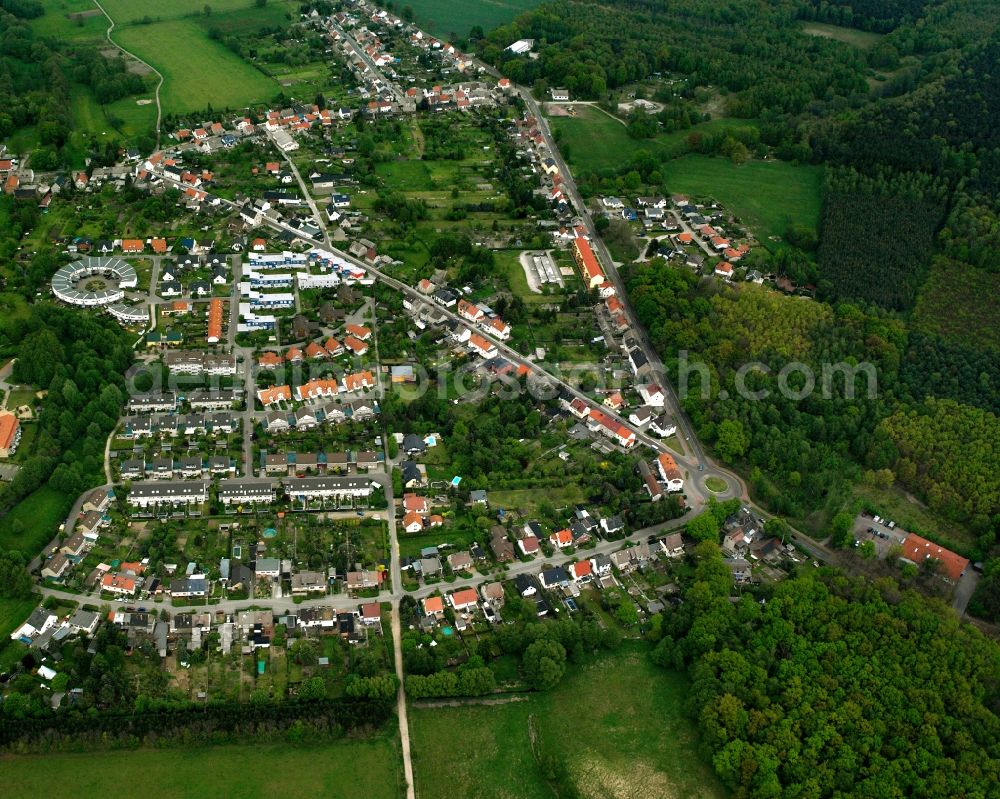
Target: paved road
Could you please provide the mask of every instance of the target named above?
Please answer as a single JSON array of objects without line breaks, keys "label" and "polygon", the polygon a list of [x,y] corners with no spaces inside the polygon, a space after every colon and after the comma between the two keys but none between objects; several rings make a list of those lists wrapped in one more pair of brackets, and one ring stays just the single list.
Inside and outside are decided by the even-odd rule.
[{"label": "paved road", "polygon": [[352,35],[347,32],[331,18],[328,22],[330,28],[339,34],[372,73],[373,77],[379,80],[391,90],[397,102],[402,103],[404,98],[404,94],[395,83],[387,79],[385,75],[369,56],[362,46],[358,43]]},{"label": "paved road", "polygon": [[693,242],[703,250],[707,256],[714,257],[718,255],[718,252],[714,251],[689,224],[675,209],[671,209],[670,212],[681,227],[683,231],[691,234]]},{"label": "paved road", "polygon": [[978,585],[981,574],[970,568],[960,579],[954,591],[952,606],[960,617],[964,616],[968,604]]},{"label": "paved road", "polygon": [[[564,195],[568,196],[583,221],[596,254],[625,309],[633,335],[637,338],[650,367],[649,380],[663,387],[667,398],[666,408],[676,421],[685,455],[675,458],[679,465],[688,469],[689,477],[685,488],[690,492],[694,487],[703,499],[711,495],[721,498],[736,496],[746,499],[747,493],[741,480],[733,473],[719,466],[706,456],[688,418],[679,401],[672,383],[668,378],[661,358],[649,340],[647,331],[639,321],[630,300],[623,281],[605,244],[599,235],[573,177],[554,140],[548,122],[528,88],[518,86],[518,91],[528,110],[535,118],[548,150],[555,161],[564,180],[562,188]],[[718,494],[708,491],[704,483],[705,479],[713,476],[723,480],[727,486],[727,490]],[[663,446],[653,448],[665,452]]]},{"label": "paved road", "polygon": [[10,359],[0,370],[0,396],[2,396],[2,402],[0,402],[0,408],[6,408],[7,397],[13,386],[8,382],[13,366],[15,359]]},{"label": "paved road", "polygon": [[[486,331],[476,330],[482,337],[490,341],[505,358],[516,364],[523,365],[549,381],[552,386],[561,387],[573,395],[593,405],[593,399],[535,362],[532,358],[521,353]],[[327,234],[324,244],[330,252],[363,269],[388,286],[422,303],[428,299],[413,287],[335,247]],[[608,409],[601,409],[610,417],[627,429],[635,433],[637,442],[641,442],[656,452],[664,452],[673,455],[681,466],[694,472],[696,465],[682,456],[678,456],[660,440],[652,437],[620,415]],[[730,474],[714,466],[710,470],[707,466],[699,479],[689,480],[686,487],[689,501],[696,507],[701,507],[711,494],[703,485],[704,477],[711,475],[719,476],[730,486],[738,485]],[[265,217],[265,223],[276,230],[288,232],[311,245],[317,244],[314,240],[284,222]],[[447,317],[468,327],[469,322],[447,308],[437,307]],[[237,206],[228,199],[221,201],[238,211]],[[163,175],[163,179],[168,183],[178,183]]]},{"label": "paved road", "polygon": [[[478,586],[487,580],[509,580],[521,574],[536,574],[549,566],[566,566],[575,561],[593,557],[597,554],[610,554],[632,544],[678,529],[688,522],[687,516],[637,530],[621,539],[598,541],[594,547],[581,549],[572,554],[556,553],[550,558],[538,558],[528,561],[516,561],[508,566],[468,578],[422,586],[412,591],[403,591],[400,582],[389,590],[381,591],[376,599],[381,602],[396,602],[406,595],[419,600],[438,592],[443,593]],[[331,606],[340,611],[355,610],[359,604],[359,599],[345,594],[336,594],[307,599],[296,603],[292,597],[265,600],[225,600],[207,605],[209,609],[232,613],[263,603],[277,612],[295,612],[296,608],[312,606]],[[133,599],[106,601],[95,595],[74,594],[47,587],[41,587],[42,595],[84,602],[122,607],[149,603]],[[388,482],[391,490],[391,478],[384,474],[373,474],[372,479],[384,483]],[[398,565],[398,548],[395,554]]]}]

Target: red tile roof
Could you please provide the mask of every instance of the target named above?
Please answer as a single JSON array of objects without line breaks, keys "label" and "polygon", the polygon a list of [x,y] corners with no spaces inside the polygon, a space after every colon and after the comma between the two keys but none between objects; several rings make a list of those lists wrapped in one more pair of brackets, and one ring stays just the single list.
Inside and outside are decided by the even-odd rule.
[{"label": "red tile roof", "polygon": [[452,605],[458,608],[466,607],[477,603],[478,597],[475,590],[471,588],[467,588],[454,592],[451,596]]},{"label": "red tile roof", "polygon": [[344,346],[348,348],[358,355],[362,355],[368,350],[368,346],[366,343],[351,335],[348,335],[344,340]]},{"label": "red tile roof", "polygon": [[19,421],[15,415],[11,414],[5,414],[0,417],[0,449],[9,449],[13,442],[19,426]]},{"label": "red tile roof", "polygon": [[364,326],[352,324],[345,325],[346,332],[363,341],[371,337],[372,331],[368,328]]},{"label": "red tile roof", "polygon": [[911,532],[905,540],[902,547],[903,557],[919,565],[932,558],[940,563],[940,573],[954,581],[958,581],[968,566],[969,560]]},{"label": "red tile roof", "polygon": [[210,303],[209,309],[207,339],[211,340],[220,341],[222,334],[223,312],[223,304],[221,298],[213,298]]},{"label": "red tile roof", "polygon": [[444,605],[443,598],[439,596],[431,596],[433,597],[428,597],[423,600],[423,610],[426,615],[441,613],[444,611]]}]

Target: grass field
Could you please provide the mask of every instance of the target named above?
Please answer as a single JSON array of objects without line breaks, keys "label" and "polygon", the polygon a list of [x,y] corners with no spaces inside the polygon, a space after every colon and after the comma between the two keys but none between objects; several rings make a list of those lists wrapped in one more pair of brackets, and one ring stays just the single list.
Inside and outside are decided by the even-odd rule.
[{"label": "grass field", "polygon": [[669,190],[701,197],[711,197],[732,210],[751,226],[761,242],[767,244],[769,237],[782,236],[790,223],[803,225],[815,231],[818,225],[821,201],[821,167],[799,166],[779,161],[750,161],[738,167],[725,158],[689,155],[663,165],[662,171]]},{"label": "grass field", "polygon": [[27,557],[33,557],[50,541],[57,531],[59,524],[63,523],[74,498],[69,497],[57,490],[46,485],[28,496],[0,518],[0,550],[18,550]]},{"label": "grass field", "polygon": [[209,16],[202,15],[190,18],[206,30],[216,29],[223,33],[239,35],[256,32],[263,27],[274,27],[286,25],[289,21],[286,17],[290,15],[292,19],[298,19],[298,3],[293,0],[269,0],[265,6],[259,7],[244,0],[231,10],[226,11],[216,10]]},{"label": "grass field", "polygon": [[651,139],[640,140],[629,137],[626,128],[619,121],[600,110],[586,105],[577,105],[575,117],[550,117],[549,121],[553,131],[559,131],[562,145],[569,145],[569,164],[584,172],[598,172],[617,169],[641,149],[663,159],[676,158],[687,153],[687,139],[692,132],[717,133],[735,127],[753,126],[754,122],[747,120],[716,119],[694,126],[690,129],[661,135]]},{"label": "grass field", "polygon": [[0,649],[10,641],[9,637],[13,630],[23,623],[40,601],[40,596],[33,596],[26,599],[0,599]]},{"label": "grass field", "polygon": [[53,36],[63,40],[83,41],[104,39],[108,23],[106,18],[97,8],[91,0],[41,0],[45,14],[29,21],[30,26],[38,36]]},{"label": "grass field", "polygon": [[939,335],[951,341],[976,349],[987,348],[1000,352],[1000,305],[995,300],[1000,294],[1000,274],[992,273],[958,262],[939,260],[934,263],[919,292],[913,315],[914,326],[918,329]]},{"label": "grass field", "polygon": [[13,409],[22,405],[29,405],[33,404],[35,393],[35,389],[30,388],[17,388],[11,389],[7,396],[7,408]]},{"label": "grass field", "polygon": [[422,28],[440,37],[467,36],[473,26],[478,25],[486,31],[508,23],[523,12],[540,4],[541,0],[480,0],[461,2],[453,0],[411,0],[407,4],[414,10],[416,23]]},{"label": "grass field", "polygon": [[268,799],[273,796],[332,797],[339,799],[395,799],[401,795],[400,758],[396,741],[387,737],[361,741],[343,741],[325,746],[304,746],[255,744],[239,747],[228,746],[105,752],[98,754],[57,754],[0,758],[0,772],[4,773],[5,793],[10,796],[44,795],[53,799],[80,799],[106,793],[110,775],[131,775],[142,782],[144,794],[153,797]]},{"label": "grass field", "polygon": [[882,38],[882,34],[867,32],[851,28],[811,21],[805,21],[800,24],[804,33],[814,36],[834,39],[862,49],[869,49],[873,46]]},{"label": "grass field", "polygon": [[502,250],[494,252],[498,269],[507,275],[512,292],[528,305],[558,302],[559,298],[563,293],[557,285],[548,284],[550,293],[536,293],[530,290],[524,269],[520,262],[520,251],[512,250]]},{"label": "grass field", "polygon": [[208,38],[204,29],[196,23],[186,19],[166,22],[126,27],[114,33],[115,40],[124,47],[146,60],[165,76],[161,97],[164,113],[181,113],[205,109],[210,104],[216,109],[243,107],[254,102],[270,100],[279,90],[279,86],[219,43]]},{"label": "grass field", "polygon": [[493,491],[489,492],[491,506],[510,509],[515,507],[530,515],[537,513],[538,505],[546,501],[556,509],[567,507],[585,500],[582,490],[576,483],[570,483],[560,488],[549,487],[538,489],[520,489]]},{"label": "grass field", "polygon": [[[120,25],[126,25],[140,20],[147,16],[153,20],[173,20],[188,17],[205,17],[210,18],[224,13],[242,9],[251,9],[255,7],[253,0],[212,0],[208,4],[201,0],[172,0],[168,4],[158,0],[102,0],[102,5],[110,16]],[[204,15],[204,9],[207,4],[212,10],[211,15]],[[282,5],[281,0],[270,0],[269,4]]]},{"label": "grass field", "polygon": [[723,479],[713,476],[711,476],[705,479],[705,486],[711,491],[717,493],[725,491],[727,487],[727,483]]},{"label": "grass field", "polygon": [[[483,799],[547,799],[554,794],[541,775],[532,751],[530,729],[535,729],[537,750],[561,760],[581,797],[690,799],[722,797],[726,794],[706,764],[698,758],[693,727],[681,712],[687,686],[684,676],[663,671],[650,664],[643,645],[626,645],[618,652],[571,671],[554,691],[504,705],[451,708],[412,708],[409,713],[417,795],[437,797],[465,796]],[[460,731],[462,757],[456,762],[456,731]]]}]

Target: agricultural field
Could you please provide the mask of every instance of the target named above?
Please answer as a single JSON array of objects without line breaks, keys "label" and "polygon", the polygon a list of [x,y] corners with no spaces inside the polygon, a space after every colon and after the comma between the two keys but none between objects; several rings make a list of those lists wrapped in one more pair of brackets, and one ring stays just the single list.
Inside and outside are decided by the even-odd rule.
[{"label": "agricultural field", "polygon": [[780,238],[791,224],[800,225],[816,232],[820,214],[821,167],[799,166],[781,161],[751,161],[737,166],[726,158],[697,155],[689,155],[664,164],[662,171],[669,190],[700,197],[711,197],[733,211],[751,227],[761,242],[766,245],[774,237]]},{"label": "agricultural field", "polygon": [[[251,103],[268,101],[280,91],[278,84],[255,69],[219,43],[210,39],[199,24],[185,19],[167,22],[126,27],[114,32],[116,42],[146,60],[164,75],[164,84],[161,90],[161,101],[164,113],[181,113],[202,110],[210,105],[217,109],[243,107]],[[211,82],[204,79],[206,75],[212,76]]]},{"label": "agricultural field", "polygon": [[201,15],[190,18],[208,31],[213,29],[227,35],[241,35],[254,33],[264,27],[280,27],[289,24],[289,18],[298,19],[298,4],[287,0],[270,0],[262,8],[248,2],[250,0],[243,0],[243,3],[228,11],[214,10],[210,16]]},{"label": "agricultural field", "polygon": [[[551,756],[565,765],[565,774],[582,797],[723,797],[726,793],[697,753],[694,727],[682,712],[687,684],[683,675],[662,671],[649,662],[645,645],[633,644],[582,667],[574,667],[554,691],[501,705],[448,708],[411,708],[409,714],[417,794],[427,796],[472,796],[482,799],[546,799],[554,794],[539,768],[538,759]],[[454,733],[458,729],[463,730],[463,768],[454,768]]]},{"label": "agricultural field", "polygon": [[156,796],[184,796],[190,799],[225,796],[243,799],[261,799],[278,795],[331,796],[340,799],[394,799],[402,795],[399,747],[396,740],[385,735],[369,739],[339,741],[325,746],[272,744],[103,752],[99,754],[51,754],[0,758],[0,768],[5,776],[6,791],[12,796],[45,795],[54,799],[75,799],[102,794],[108,784],[109,774],[141,774],[145,793]]},{"label": "agricultural field", "polygon": [[467,36],[472,27],[478,25],[487,31],[510,22],[520,14],[537,6],[542,0],[475,0],[471,2],[454,2],[454,0],[413,0],[406,4],[413,9],[415,22],[422,28],[439,37],[458,38]]},{"label": "agricultural field", "polygon": [[677,158],[688,152],[687,140],[690,133],[699,132],[716,134],[733,127],[746,127],[753,123],[743,120],[716,119],[696,125],[689,129],[660,135],[652,139],[635,139],[630,137],[621,121],[597,108],[586,105],[575,105],[575,117],[551,116],[549,122],[554,134],[560,136],[560,146],[570,166],[581,174],[618,169],[638,152],[643,150],[663,159]]}]

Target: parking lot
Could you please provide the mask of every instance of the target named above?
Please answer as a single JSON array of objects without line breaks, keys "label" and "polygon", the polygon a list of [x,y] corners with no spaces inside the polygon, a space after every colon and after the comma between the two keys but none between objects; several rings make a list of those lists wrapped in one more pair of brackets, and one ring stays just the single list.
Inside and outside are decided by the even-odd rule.
[{"label": "parking lot", "polygon": [[886,519],[876,522],[875,518],[863,512],[855,518],[853,531],[855,541],[862,543],[866,541],[874,541],[878,558],[884,559],[893,545],[901,545],[907,534],[904,530],[897,526],[890,528]]}]

